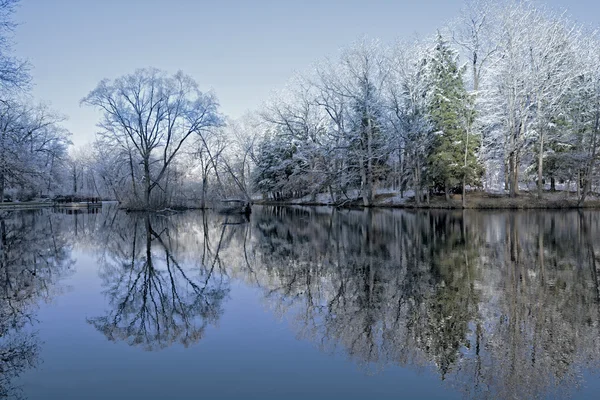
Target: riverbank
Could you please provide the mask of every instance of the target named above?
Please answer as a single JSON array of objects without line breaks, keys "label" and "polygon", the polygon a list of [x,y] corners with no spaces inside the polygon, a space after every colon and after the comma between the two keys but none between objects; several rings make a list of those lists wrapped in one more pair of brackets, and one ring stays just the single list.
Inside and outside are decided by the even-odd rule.
[{"label": "riverbank", "polygon": [[2,202],[0,205],[0,210],[23,210],[43,208],[52,207],[56,204],[52,202]]},{"label": "riverbank", "polygon": [[[0,203],[0,211],[17,210],[30,210],[42,208],[50,208],[54,207],[63,208],[75,209],[86,208],[95,208],[102,207],[103,202],[91,203],[66,203],[47,201],[33,201],[29,202],[4,202]],[[111,203],[116,203],[114,202],[104,202],[104,204]]]},{"label": "riverbank", "polygon": [[[369,208],[435,209],[566,209],[575,209],[579,208],[600,209],[600,197],[590,195],[583,206],[579,205],[577,196],[564,192],[545,192],[540,200],[534,192],[522,192],[518,197],[511,197],[505,194],[501,194],[481,192],[468,192],[466,208],[462,206],[461,195],[452,195],[451,200],[446,200],[444,195],[431,196],[429,202],[415,203],[413,194],[409,192],[403,197],[393,192],[380,192],[375,197],[375,201]],[[338,203],[331,202],[328,195],[317,195],[314,200],[308,197],[281,201],[254,199],[253,204],[258,205],[281,206],[323,206],[343,208],[364,208],[362,198],[348,198]],[[25,202],[5,202],[0,204],[0,211],[37,209],[54,207],[67,208],[78,208],[101,207],[102,203],[87,204],[81,203]],[[218,210],[220,208],[203,207],[173,206],[160,210],[152,210],[159,213],[209,209]],[[108,201],[103,204],[114,204],[128,212],[148,212],[144,209],[129,208],[112,201]]]},{"label": "riverbank", "polygon": [[[579,205],[577,196],[567,192],[544,192],[542,198],[538,198],[537,193],[529,192],[523,192],[516,197],[511,197],[505,194],[501,194],[481,192],[469,192],[467,196],[467,205],[463,208],[472,209],[564,209],[587,208],[600,209],[600,197],[589,197],[583,205]],[[372,208],[396,208],[419,209],[463,209],[461,195],[452,195],[451,200],[446,200],[444,195],[431,196],[429,202],[416,203],[412,194],[402,197],[398,194],[389,192],[376,194]],[[268,205],[292,205],[315,206],[334,206],[342,208],[349,208],[364,207],[361,199],[357,198],[334,204],[323,196],[317,196],[316,199],[293,199],[286,201],[256,200],[253,204]]]}]

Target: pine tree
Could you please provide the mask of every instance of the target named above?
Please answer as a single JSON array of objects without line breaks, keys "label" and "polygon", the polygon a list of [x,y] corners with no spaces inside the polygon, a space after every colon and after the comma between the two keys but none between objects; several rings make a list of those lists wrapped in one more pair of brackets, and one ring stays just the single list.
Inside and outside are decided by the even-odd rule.
[{"label": "pine tree", "polygon": [[275,200],[282,200],[292,194],[286,192],[286,184],[294,171],[294,155],[297,151],[295,144],[286,141],[284,137],[276,132],[267,132],[264,138],[258,145],[258,155],[256,161],[256,167],[252,179],[255,190],[260,191],[265,196],[270,193]]},{"label": "pine tree", "polygon": [[463,199],[466,185],[477,184],[482,174],[483,169],[476,156],[479,145],[479,138],[471,132],[475,115],[473,97],[466,91],[463,79],[464,68],[458,68],[458,56],[448,45],[439,33],[436,44],[428,61],[428,68],[430,82],[429,97],[429,114],[433,127],[434,138],[428,154],[428,180],[438,189],[443,188],[448,200],[450,191],[462,185]]}]

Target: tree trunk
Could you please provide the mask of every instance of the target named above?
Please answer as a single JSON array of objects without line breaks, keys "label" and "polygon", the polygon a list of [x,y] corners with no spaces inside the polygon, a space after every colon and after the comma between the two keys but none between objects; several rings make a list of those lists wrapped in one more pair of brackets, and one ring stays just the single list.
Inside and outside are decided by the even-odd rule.
[{"label": "tree trunk", "polygon": [[203,175],[202,180],[202,184],[201,201],[200,208],[204,210],[206,207],[206,203],[207,183],[207,179],[206,175]]},{"label": "tree trunk", "polygon": [[479,76],[477,68],[477,56],[476,52],[473,52],[473,59],[472,57],[473,63],[472,69],[473,77],[473,88],[476,93],[478,91],[479,83]]},{"label": "tree trunk", "polygon": [[134,169],[133,162],[133,158],[130,150],[129,152],[129,160],[130,174],[134,198],[138,199],[137,186],[135,180]]},{"label": "tree trunk", "polygon": [[462,208],[466,208],[466,180],[465,175],[463,175],[462,186],[462,194],[461,198],[462,202]]},{"label": "tree trunk", "polygon": [[335,204],[336,202],[336,200],[332,185],[330,185],[332,184],[328,185],[328,192],[329,190],[331,204]]},{"label": "tree trunk", "polygon": [[370,117],[367,118],[367,165],[366,188],[368,200],[368,204],[364,205],[371,205],[373,200],[373,189],[372,187],[374,179],[373,166],[373,159],[372,148],[373,132],[372,121]]},{"label": "tree trunk", "polygon": [[541,199],[543,194],[543,157],[544,139],[544,135],[542,130],[540,129],[539,145],[538,154],[538,169],[537,173],[538,179],[538,185],[537,192],[538,198]]},{"label": "tree trunk", "polygon": [[509,162],[510,188],[510,197],[516,197],[519,191],[518,188],[518,160],[516,150],[511,153]]},{"label": "tree trunk", "polygon": [[367,172],[364,164],[364,160],[361,156],[360,159],[360,167],[362,184],[361,187],[361,192],[363,199],[363,205],[366,207],[370,206],[370,198],[368,194],[368,190],[366,189],[367,183]]},{"label": "tree trunk", "polygon": [[504,190],[508,191],[509,189],[510,191],[510,163],[508,158],[504,158]]},{"label": "tree trunk", "polygon": [[581,195],[581,173],[579,169],[577,172],[576,184],[576,188],[577,196],[580,200],[579,201],[579,205],[582,205],[585,199],[585,197]]},{"label": "tree trunk", "polygon": [[3,202],[4,202],[5,182],[5,176],[3,167],[0,171],[0,203]]},{"label": "tree trunk", "polygon": [[519,194],[518,179],[519,162],[518,139],[524,135],[526,125],[525,120],[521,120],[519,124],[515,127],[514,131],[510,134],[510,150],[511,150],[509,163],[510,175],[510,196],[515,197]]},{"label": "tree trunk", "polygon": [[1,152],[2,150],[2,156],[0,162],[0,203],[4,202],[5,182],[5,166],[4,151],[2,147]]},{"label": "tree trunk", "polygon": [[450,195],[448,182],[445,182],[444,186],[445,196],[446,201],[450,201]]},{"label": "tree trunk", "polygon": [[50,168],[48,178],[48,183],[47,192],[50,193],[52,179],[51,179],[53,167],[54,167],[54,155],[53,153],[50,159]]},{"label": "tree trunk", "polygon": [[413,172],[413,186],[415,202],[417,206],[420,206],[421,200],[421,196],[419,172],[419,166],[417,163],[417,165]]},{"label": "tree trunk", "polygon": [[591,190],[592,175],[595,166],[595,162],[597,150],[597,139],[598,133],[600,129],[600,110],[596,112],[593,132],[592,143],[592,151],[590,159],[586,171],[585,181],[585,185],[583,189],[583,192],[580,197],[580,174],[578,170],[577,190],[577,194],[579,199],[578,204],[581,207],[584,203],[586,197]]},{"label": "tree trunk", "polygon": [[[467,128],[465,133],[466,137],[465,139],[464,158],[464,162],[462,174],[462,193],[461,198],[462,204],[462,208],[465,208],[466,204],[466,182],[468,163],[468,152],[469,142],[470,124],[470,120],[468,120]],[[474,78],[477,76],[474,72]],[[474,85],[477,85],[476,81]]]},{"label": "tree trunk", "polygon": [[400,167],[398,183],[399,185],[401,198],[404,198],[404,189],[405,191],[404,182],[404,168],[405,170],[404,161],[404,156],[403,151],[399,145],[399,155],[398,153],[399,161],[400,165],[398,166]]},{"label": "tree trunk", "polygon": [[73,172],[72,170],[73,176],[73,193],[76,194],[77,192],[77,171],[76,166],[73,166]]},{"label": "tree trunk", "polygon": [[146,156],[143,161],[144,167],[145,190],[145,197],[144,201],[146,209],[150,209],[150,197],[152,188],[150,179],[149,162],[149,158]]}]

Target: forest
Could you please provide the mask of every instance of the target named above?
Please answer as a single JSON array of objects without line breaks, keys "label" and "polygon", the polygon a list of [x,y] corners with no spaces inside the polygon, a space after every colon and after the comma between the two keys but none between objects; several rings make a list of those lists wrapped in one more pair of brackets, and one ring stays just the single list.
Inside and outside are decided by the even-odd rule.
[{"label": "forest", "polygon": [[234,119],[222,114],[216,93],[199,89],[205,84],[180,71],[174,73],[145,67],[116,78],[102,80],[82,98],[81,105],[101,112],[95,143],[90,146],[74,148],[70,142],[70,133],[61,124],[66,117],[31,98],[30,64],[13,56],[14,13],[19,0],[0,0],[0,198],[3,202],[53,198],[59,195],[92,196],[118,201],[127,209],[161,209],[167,207],[206,208],[227,197],[255,201],[288,201],[296,199],[333,204],[378,205],[378,194],[385,192],[419,205],[428,203],[433,195],[448,200],[458,195],[464,208],[471,193],[489,193],[514,198],[524,193],[542,199],[559,191],[580,206],[597,196],[599,181],[598,155],[600,122],[600,39],[596,29],[576,22],[566,14],[529,1],[466,1],[460,13],[428,36],[388,43],[364,37],[325,60],[316,60],[311,69],[297,74],[258,109]]}]

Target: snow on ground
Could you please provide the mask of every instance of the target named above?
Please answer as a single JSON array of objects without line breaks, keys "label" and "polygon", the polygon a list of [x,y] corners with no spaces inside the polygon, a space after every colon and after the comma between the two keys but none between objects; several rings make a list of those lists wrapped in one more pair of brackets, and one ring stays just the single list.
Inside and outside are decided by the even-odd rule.
[{"label": "snow on ground", "polygon": [[[384,199],[378,200],[377,204],[380,205],[394,206],[397,205],[404,205],[410,199],[414,198],[414,191],[410,190],[404,191],[404,195],[405,196],[401,197],[400,193],[395,191],[391,191],[384,194],[392,195],[390,197],[386,196]],[[378,190],[377,194],[380,194]]]},{"label": "snow on ground", "polygon": [[[389,206],[405,204],[408,199],[414,197],[414,191],[410,190],[406,190],[404,193],[404,197],[401,197],[400,192],[389,188],[380,188],[375,191],[376,196],[378,197],[376,203],[379,205],[385,205]],[[329,193],[319,193],[313,198],[310,194],[303,197],[286,201],[286,203],[296,205],[312,204],[333,205],[334,202]],[[342,202],[345,200],[359,200],[361,195],[360,190],[356,189],[346,191],[346,195],[337,200]],[[254,196],[253,200],[262,200],[261,196]]]},{"label": "snow on ground", "polygon": [[321,204],[333,204],[333,201],[329,193],[319,193],[315,196],[314,200],[311,195],[308,195],[303,197],[299,199],[292,200],[291,203],[296,204],[316,203]]},{"label": "snow on ground", "polygon": [[[405,190],[403,198],[398,190],[387,188],[380,188],[375,191],[376,195],[376,205],[385,206],[401,206],[413,199],[415,194],[413,190]],[[300,205],[308,205],[312,204],[327,205],[335,205],[329,193],[319,193],[314,198],[310,195],[299,198],[285,201],[287,204]],[[571,197],[576,191],[575,185],[562,184],[556,183],[556,192],[549,193],[550,185],[546,183],[545,188],[547,192],[544,197],[550,200],[561,197]],[[344,202],[344,200],[361,200],[361,192],[357,189],[346,191],[346,196],[342,196],[338,201]],[[500,195],[507,195],[509,192],[502,187],[487,187],[484,193]],[[534,193],[538,187],[532,184],[528,185],[522,182],[519,186],[522,193]],[[588,199],[594,199],[598,197],[594,192],[589,194]],[[262,200],[262,196],[253,196],[253,200]]]}]

